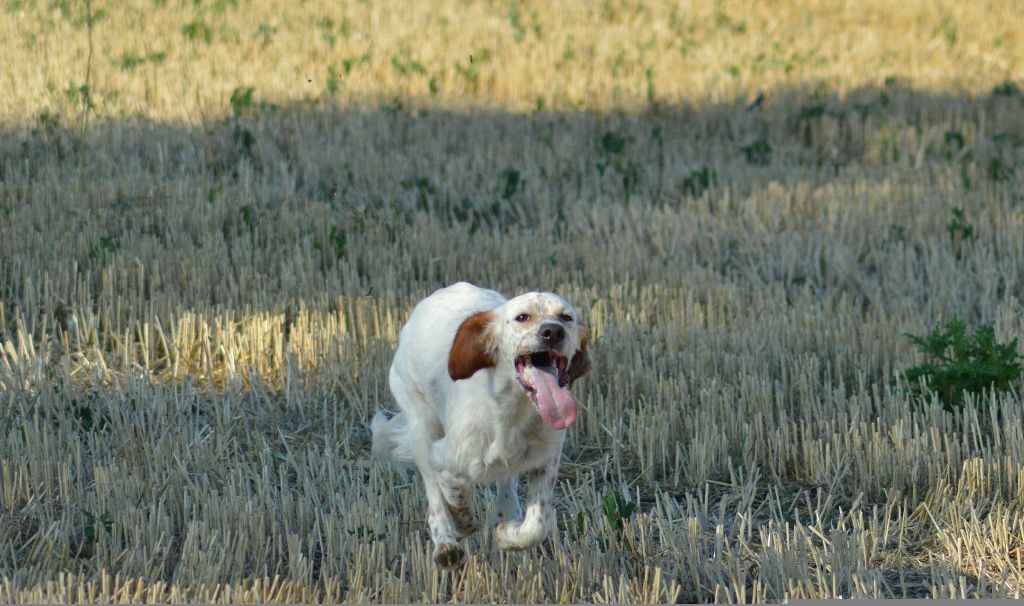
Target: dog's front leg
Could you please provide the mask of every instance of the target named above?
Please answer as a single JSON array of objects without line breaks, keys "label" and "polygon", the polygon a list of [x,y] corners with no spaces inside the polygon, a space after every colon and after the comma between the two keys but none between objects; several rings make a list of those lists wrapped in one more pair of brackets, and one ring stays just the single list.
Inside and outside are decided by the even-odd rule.
[{"label": "dog's front leg", "polygon": [[526,512],[523,521],[506,521],[498,524],[495,531],[496,541],[499,548],[505,550],[522,550],[534,547],[542,541],[554,526],[552,499],[557,476],[558,456],[555,456],[543,466],[530,472],[527,476],[528,483]]},{"label": "dog's front leg", "polygon": [[436,463],[431,461],[429,446],[425,448],[420,443],[416,463],[421,473],[428,502],[428,524],[434,546],[432,556],[436,563],[443,568],[449,568],[459,565],[463,560],[465,553],[458,541],[455,523],[445,499],[442,474],[436,467]]},{"label": "dog's front leg", "polygon": [[496,525],[505,522],[519,522],[522,518],[522,511],[518,494],[518,476],[512,476],[511,478],[497,483],[493,522]]},{"label": "dog's front leg", "polygon": [[472,486],[467,480],[446,470],[439,471],[439,483],[457,532],[458,538],[465,538],[478,530],[479,526],[473,513]]}]

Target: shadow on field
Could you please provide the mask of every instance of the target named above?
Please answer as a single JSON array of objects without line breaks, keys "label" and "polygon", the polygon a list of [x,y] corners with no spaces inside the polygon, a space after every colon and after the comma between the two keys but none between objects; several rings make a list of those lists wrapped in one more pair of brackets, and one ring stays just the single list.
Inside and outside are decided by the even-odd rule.
[{"label": "shadow on field", "polygon": [[105,185],[110,193],[90,202],[120,213],[142,203],[173,204],[174,193],[161,190],[167,182],[205,187],[212,196],[236,183],[266,190],[254,201],[274,205],[320,200],[330,204],[382,205],[404,214],[428,211],[456,221],[530,228],[541,214],[557,212],[566,199],[680,206],[720,187],[742,192],[772,181],[823,184],[851,173],[881,177],[897,169],[939,166],[955,170],[967,189],[987,181],[1007,181],[1014,175],[1024,141],[1022,90],[1007,82],[981,98],[913,90],[894,82],[880,88],[855,90],[841,97],[819,87],[782,89],[731,102],[692,107],[655,107],[643,113],[594,114],[542,112],[524,115],[484,109],[466,111],[406,108],[398,101],[344,111],[309,103],[251,103],[237,108],[234,116],[192,127],[155,123],[142,118],[94,118],[84,130],[79,116],[63,117],[43,112],[34,124],[4,126],[0,179],[9,191],[0,209],[8,217],[29,202],[24,195],[53,179],[63,184],[83,178],[85,187]]},{"label": "shadow on field", "polygon": [[[405,240],[418,219],[487,248],[508,232],[537,236],[554,256],[581,220],[598,227],[612,209],[656,209],[737,213],[746,194],[769,186],[827,188],[831,182],[894,182],[927,174],[964,195],[946,201],[949,206],[967,206],[987,185],[1008,190],[1022,178],[1024,95],[1010,82],[979,98],[912,90],[894,82],[884,87],[839,95],[814,87],[783,89],[732,102],[693,107],[661,107],[639,114],[540,113],[525,115],[494,111],[406,110],[398,101],[344,111],[311,104],[252,103],[235,109],[238,115],[192,127],[155,123],[142,118],[94,118],[84,130],[78,119],[42,113],[34,124],[6,125],[0,133],[0,217],[4,218],[0,292],[8,316],[34,303],[25,281],[74,262],[77,275],[94,277],[117,255],[159,268],[174,280],[136,285],[151,302],[168,295],[173,307],[266,305],[284,296],[294,303],[345,294],[385,293],[398,285],[421,293],[455,279],[478,280],[514,290],[528,284],[571,281],[608,287],[611,278],[601,265],[580,257],[569,267],[529,261],[488,274],[471,255],[457,255],[438,263],[437,255],[413,255],[409,264],[391,264],[375,255],[358,257],[354,243],[376,229],[381,242]],[[321,272],[346,270],[359,277],[338,284],[294,284],[263,253],[308,238]],[[180,266],[194,250],[220,252],[213,271],[185,271]],[[48,294],[84,306],[68,284]],[[263,265],[247,288],[237,284],[246,266]],[[248,237],[256,250],[240,252],[236,243]],[[318,212],[315,224],[301,224],[312,208]]]}]

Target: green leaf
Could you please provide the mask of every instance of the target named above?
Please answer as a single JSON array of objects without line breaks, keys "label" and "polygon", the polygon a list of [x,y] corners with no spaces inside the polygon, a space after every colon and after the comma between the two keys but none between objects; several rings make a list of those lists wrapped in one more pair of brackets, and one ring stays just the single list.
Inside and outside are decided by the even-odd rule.
[{"label": "green leaf", "polygon": [[908,389],[913,393],[922,396],[932,393],[937,394],[948,411],[963,409],[963,393],[980,395],[990,388],[1000,392],[1009,390],[1024,377],[1024,367],[1020,364],[1024,358],[1017,353],[1017,339],[1004,343],[997,343],[993,326],[985,324],[978,326],[972,335],[967,333],[964,323],[955,318],[943,325],[932,330],[928,335],[922,336],[905,333],[926,357],[925,363],[906,369],[904,375],[910,384]]}]

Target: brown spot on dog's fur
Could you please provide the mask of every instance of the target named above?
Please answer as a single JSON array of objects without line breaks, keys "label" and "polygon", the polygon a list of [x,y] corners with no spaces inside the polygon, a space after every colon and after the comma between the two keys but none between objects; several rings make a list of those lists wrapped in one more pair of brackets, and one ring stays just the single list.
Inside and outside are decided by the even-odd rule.
[{"label": "brown spot on dog's fur", "polygon": [[492,319],[492,314],[488,312],[479,312],[470,316],[462,322],[453,341],[448,360],[448,374],[454,380],[466,379],[482,368],[493,368],[496,364],[493,357],[486,328]]},{"label": "brown spot on dog's fur", "polygon": [[592,365],[588,351],[589,335],[587,328],[581,323],[578,328],[579,333],[579,345],[577,350],[570,361],[567,371],[570,386],[577,380],[588,373],[592,370]]},{"label": "brown spot on dog's fur", "polygon": [[451,568],[462,562],[464,552],[459,545],[451,543],[443,543],[438,545],[434,559],[437,564],[444,568]]},{"label": "brown spot on dog's fur", "polygon": [[542,467],[531,470],[527,473],[527,478],[529,482],[533,482],[543,477],[551,471],[551,478],[554,478],[553,470],[549,470],[547,467]]}]

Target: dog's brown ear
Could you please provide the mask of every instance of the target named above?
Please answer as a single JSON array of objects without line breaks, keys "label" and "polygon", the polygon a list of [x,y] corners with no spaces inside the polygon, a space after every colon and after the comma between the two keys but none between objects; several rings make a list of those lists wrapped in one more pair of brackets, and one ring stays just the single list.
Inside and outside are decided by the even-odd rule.
[{"label": "dog's brown ear", "polygon": [[448,372],[452,380],[466,379],[482,368],[492,368],[496,365],[493,354],[492,339],[488,330],[489,324],[493,318],[491,312],[478,312],[464,320],[457,331],[448,357]]},{"label": "dog's brown ear", "polygon": [[592,363],[588,352],[589,334],[586,326],[580,324],[578,329],[579,333],[579,345],[570,362],[567,370],[570,386],[578,379],[590,372],[592,369]]}]

